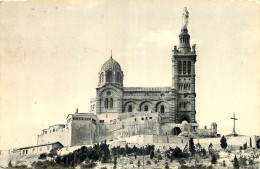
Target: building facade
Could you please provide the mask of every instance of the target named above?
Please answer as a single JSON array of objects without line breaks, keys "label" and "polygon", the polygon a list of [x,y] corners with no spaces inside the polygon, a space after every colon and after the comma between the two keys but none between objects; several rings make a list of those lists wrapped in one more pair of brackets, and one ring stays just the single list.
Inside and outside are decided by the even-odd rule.
[{"label": "building facade", "polygon": [[157,112],[161,114],[162,118],[162,123],[180,123],[185,120],[189,123],[196,123],[196,117],[195,100],[196,96],[195,89],[195,73],[196,51],[194,44],[191,50],[190,43],[190,36],[187,27],[183,27],[179,36],[179,49],[175,45],[172,54],[172,84],[168,87],[124,87],[123,83],[124,75],[120,65],[117,61],[112,58],[112,53],[109,60],[106,61],[101,68],[100,72],[98,73],[99,83],[96,89],[96,97],[91,100],[91,113],[98,115],[100,114],[142,112],[142,111],[151,112]]}]

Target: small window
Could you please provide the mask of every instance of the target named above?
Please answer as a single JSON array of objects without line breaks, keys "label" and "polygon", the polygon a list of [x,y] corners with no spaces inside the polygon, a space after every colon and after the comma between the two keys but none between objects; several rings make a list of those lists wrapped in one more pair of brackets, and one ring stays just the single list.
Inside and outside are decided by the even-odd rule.
[{"label": "small window", "polygon": [[191,74],[191,61],[188,61],[188,74]]},{"label": "small window", "polygon": [[135,120],[136,121],[137,121],[136,117]]},{"label": "small window", "polygon": [[132,106],[131,104],[128,108],[128,112],[132,112]]},{"label": "small window", "polygon": [[144,120],[144,118],[141,118],[141,120]]},{"label": "small window", "polygon": [[186,74],[186,61],[184,61],[183,64],[183,74]]},{"label": "small window", "polygon": [[145,104],[144,111],[148,111],[149,109],[147,105],[146,106]]},{"label": "small window", "polygon": [[55,129],[53,129],[53,132],[55,132]]},{"label": "small window", "polygon": [[100,120],[100,123],[104,123],[104,120]]},{"label": "small window", "polygon": [[110,98],[110,108],[113,109],[113,98]]},{"label": "small window", "polygon": [[162,105],[160,109],[160,112],[163,113],[165,112],[165,107]]},{"label": "small window", "polygon": [[180,60],[178,63],[178,73],[181,74],[182,72],[182,62]]},{"label": "small window", "polygon": [[28,154],[28,150],[26,150],[26,154]]},{"label": "small window", "polygon": [[152,119],[152,117],[149,117],[149,119]]},{"label": "small window", "polygon": [[109,90],[107,93],[107,96],[110,96],[111,94],[111,92]]},{"label": "small window", "polygon": [[51,134],[51,129],[50,132]]},{"label": "small window", "polygon": [[47,134],[47,131],[45,131],[45,134]]},{"label": "small window", "polygon": [[108,98],[106,98],[104,104],[104,106],[107,110],[108,106]]},{"label": "small window", "polygon": [[47,150],[49,150],[49,148],[51,147],[47,146]]},{"label": "small window", "polygon": [[147,120],[148,120],[148,117],[144,118]]}]

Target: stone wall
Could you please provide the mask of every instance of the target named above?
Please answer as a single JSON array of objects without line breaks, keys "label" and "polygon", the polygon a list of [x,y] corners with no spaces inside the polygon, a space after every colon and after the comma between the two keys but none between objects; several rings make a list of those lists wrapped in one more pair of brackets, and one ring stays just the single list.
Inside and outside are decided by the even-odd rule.
[{"label": "stone wall", "polygon": [[96,126],[92,121],[73,121],[71,124],[71,141],[70,146],[76,146],[80,145],[91,144],[95,142],[95,138],[97,137]]},{"label": "stone wall", "polygon": [[44,144],[48,143],[57,142],[59,141],[62,145],[66,146],[66,142],[67,130],[66,128],[62,128],[55,130],[55,132],[53,132],[45,134],[45,133],[38,135],[37,140],[37,145]]}]

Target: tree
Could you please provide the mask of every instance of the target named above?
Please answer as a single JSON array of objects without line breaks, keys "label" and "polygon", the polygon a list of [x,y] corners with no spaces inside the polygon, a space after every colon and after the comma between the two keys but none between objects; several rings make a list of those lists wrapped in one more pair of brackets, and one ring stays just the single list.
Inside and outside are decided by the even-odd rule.
[{"label": "tree", "polygon": [[167,162],[165,164],[165,169],[169,169],[169,166]]},{"label": "tree", "polygon": [[239,163],[235,154],[233,166],[235,169],[239,169]]},{"label": "tree", "polygon": [[11,162],[12,161],[9,161],[8,165],[8,169],[9,167],[12,168],[13,166]]},{"label": "tree", "polygon": [[153,159],[154,157],[154,151],[151,151],[150,154],[150,159]]},{"label": "tree", "polygon": [[162,160],[163,159],[161,154],[157,154],[159,155],[157,156],[158,160]]},{"label": "tree", "polygon": [[189,143],[189,150],[192,156],[193,155],[195,154],[195,147],[194,143],[193,138],[190,138]]},{"label": "tree", "polygon": [[245,151],[247,148],[247,142],[243,145]]},{"label": "tree", "polygon": [[40,154],[41,155],[37,158],[40,159],[46,159],[47,155],[47,153],[44,153]]},{"label": "tree", "polygon": [[126,150],[126,154],[130,154],[134,151],[131,150],[133,149],[129,147],[127,143],[125,148]]},{"label": "tree", "polygon": [[140,161],[138,159],[138,164],[137,164],[139,168],[140,166]]},{"label": "tree", "polygon": [[117,157],[114,157],[114,169],[118,168],[117,167]]},{"label": "tree", "polygon": [[206,151],[205,148],[202,148],[201,153],[202,156],[205,156],[206,155]]},{"label": "tree", "polygon": [[259,138],[256,142],[256,146],[259,150],[260,146],[260,140]]},{"label": "tree", "polygon": [[220,141],[222,143],[220,144],[223,149],[226,149],[227,147],[227,139],[223,136],[225,135],[223,135]]},{"label": "tree", "polygon": [[217,162],[217,160],[215,154],[213,154],[211,161],[212,164],[216,164]]},{"label": "tree", "polygon": [[223,162],[223,167],[226,167],[226,164],[224,159]]},{"label": "tree", "polygon": [[214,151],[213,146],[211,142],[208,148],[209,154],[212,155],[213,153],[213,149]]}]

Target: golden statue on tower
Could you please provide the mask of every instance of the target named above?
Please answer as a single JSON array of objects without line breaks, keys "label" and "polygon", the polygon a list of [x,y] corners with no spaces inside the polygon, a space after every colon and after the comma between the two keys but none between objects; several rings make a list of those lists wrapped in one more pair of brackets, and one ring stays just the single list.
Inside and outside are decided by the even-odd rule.
[{"label": "golden statue on tower", "polygon": [[189,10],[188,12],[187,7],[184,7],[182,18],[182,24],[183,28],[187,28],[189,15]]}]

